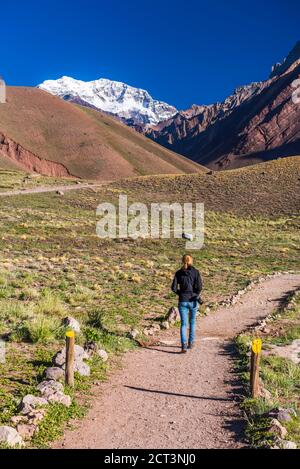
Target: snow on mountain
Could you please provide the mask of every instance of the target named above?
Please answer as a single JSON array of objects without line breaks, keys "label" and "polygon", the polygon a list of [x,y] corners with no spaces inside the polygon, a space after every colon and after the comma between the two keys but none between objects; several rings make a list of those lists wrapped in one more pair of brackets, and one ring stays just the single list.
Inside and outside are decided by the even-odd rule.
[{"label": "snow on mountain", "polygon": [[64,76],[56,80],[47,80],[42,83],[38,87],[52,94],[71,101],[83,102],[102,111],[110,113],[127,120],[132,120],[138,124],[156,124],[161,121],[169,118],[177,113],[177,109],[161,101],[153,99],[147,91],[130,86],[124,83],[102,78],[94,81],[87,82]]}]

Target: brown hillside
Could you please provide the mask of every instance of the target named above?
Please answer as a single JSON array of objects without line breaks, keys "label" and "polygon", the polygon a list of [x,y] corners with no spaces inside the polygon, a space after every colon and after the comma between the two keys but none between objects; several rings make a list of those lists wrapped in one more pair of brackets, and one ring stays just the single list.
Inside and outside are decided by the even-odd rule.
[{"label": "brown hillside", "polygon": [[255,91],[249,98],[247,87],[241,87],[222,104],[218,103],[211,106],[194,106],[187,111],[179,113],[172,118],[153,127],[148,127],[145,133],[156,142],[164,146],[188,157],[192,160],[216,170],[221,169],[231,169],[276,159],[280,157],[295,156],[300,154],[300,105],[292,100],[295,82],[300,76],[300,58],[282,74],[274,77],[270,80],[252,86]]},{"label": "brown hillside", "polygon": [[120,178],[152,174],[163,174],[194,173],[203,171],[202,167],[158,145],[107,115],[66,102],[39,89],[22,87],[7,87],[7,103],[0,106],[0,166],[35,171],[45,175],[60,176],[66,176],[70,175],[85,178],[103,180],[115,180]]},{"label": "brown hillside", "polygon": [[163,200],[173,202],[204,202],[206,210],[223,211],[235,213],[241,215],[294,215],[300,212],[300,156],[295,156],[233,170],[212,172],[208,171],[204,174],[151,177],[136,178],[118,182],[112,185],[127,191],[134,197],[138,193],[141,200],[145,198],[152,202]]}]

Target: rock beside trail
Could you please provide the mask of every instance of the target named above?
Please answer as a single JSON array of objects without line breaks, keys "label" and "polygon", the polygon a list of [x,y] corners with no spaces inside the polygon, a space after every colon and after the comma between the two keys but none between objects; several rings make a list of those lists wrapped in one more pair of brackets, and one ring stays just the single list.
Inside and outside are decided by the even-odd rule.
[{"label": "rock beside trail", "polygon": [[[56,353],[56,354],[53,359],[53,363],[57,366],[61,367],[65,365],[66,357],[66,348],[64,347],[63,349]],[[75,360],[75,364],[77,360],[78,361],[81,361],[85,359],[88,359],[89,357],[88,353],[84,350],[84,348],[76,344],[74,348]]]},{"label": "rock beside trail", "polygon": [[39,384],[37,388],[41,393],[44,398],[49,402],[55,402],[60,403],[68,407],[71,405],[71,399],[69,395],[64,394],[64,388],[62,384],[56,381],[52,380],[50,381],[44,381]]},{"label": "rock beside trail", "polygon": [[64,393],[59,391],[52,394],[48,397],[49,402],[53,402],[61,404],[67,407],[69,407],[70,406],[72,401],[70,396],[65,394]]},{"label": "rock beside trail", "polygon": [[64,326],[78,333],[81,331],[81,327],[79,322],[74,318],[70,316],[66,317],[65,317],[62,322]]},{"label": "rock beside trail", "polygon": [[[288,359],[292,361],[292,362],[296,364],[300,364],[300,339],[295,339],[291,344],[285,345],[271,345],[270,350],[264,351],[264,355],[268,356],[269,355],[273,355]],[[279,317],[277,314],[277,318]]]},{"label": "rock beside trail", "polygon": [[103,349],[99,349],[97,352],[98,356],[102,359],[103,362],[106,362],[108,360],[108,356],[107,352]]},{"label": "rock beside trail", "polygon": [[48,397],[57,392],[63,392],[64,388],[62,384],[56,381],[52,380],[48,381],[44,381],[40,383],[37,387],[41,394],[45,399],[48,399]]},{"label": "rock beside trail", "polygon": [[156,324],[149,327],[144,328],[143,332],[145,336],[153,336],[158,332],[160,331],[160,326],[157,324]]},{"label": "rock beside trail", "polygon": [[267,401],[271,401],[272,399],[272,395],[270,391],[269,391],[265,388],[261,386],[259,390],[259,396],[267,400]]},{"label": "rock beside trail", "polygon": [[161,327],[164,329],[169,329],[170,327],[169,323],[168,321],[164,321],[161,323]]},{"label": "rock beside trail", "polygon": [[81,376],[89,376],[90,374],[90,366],[82,361],[75,361],[74,371],[79,372],[77,373]]},{"label": "rock beside trail", "polygon": [[297,449],[297,445],[296,443],[291,441],[287,441],[283,440],[280,445],[281,450],[282,449],[293,450]]},{"label": "rock beside trail", "polygon": [[46,369],[45,374],[46,379],[51,380],[59,381],[59,380],[63,379],[65,374],[63,369],[59,367],[50,367]]},{"label": "rock beside trail", "polygon": [[278,409],[274,409],[269,412],[268,412],[267,416],[278,420],[280,422],[287,422],[291,420],[295,417],[298,416],[293,408],[283,408],[279,407]]},{"label": "rock beside trail", "polygon": [[178,308],[174,307],[172,307],[168,312],[166,319],[169,322],[173,324],[174,323],[180,320],[180,314]]},{"label": "rock beside trail", "polygon": [[95,342],[89,342],[85,344],[84,349],[86,354],[90,357],[97,352],[98,348],[98,344]]},{"label": "rock beside trail", "polygon": [[17,430],[12,427],[6,426],[0,426],[0,443],[5,444],[10,447],[24,446],[24,442],[21,436],[17,431]]},{"label": "rock beside trail", "polygon": [[31,412],[26,416],[28,420],[29,423],[32,424],[37,425],[44,417],[46,413],[46,409],[40,408],[41,409],[36,409]]},{"label": "rock beside trail", "polygon": [[48,403],[46,399],[42,397],[38,397],[33,395],[26,395],[22,400],[20,404],[20,406],[21,414],[24,415],[29,414],[33,410],[37,408],[46,406]]},{"label": "rock beside trail", "polygon": [[139,331],[136,329],[132,329],[129,334],[130,338],[134,339],[139,335]]},{"label": "rock beside trail", "polygon": [[[79,345],[75,345],[74,354],[75,354],[74,363],[74,371],[78,372],[82,376],[90,376],[90,368],[88,364],[84,363],[84,359],[90,358],[89,352]],[[53,365],[60,367],[65,368],[66,354],[66,349],[65,347],[55,355],[53,359]]]},{"label": "rock beside trail", "polygon": [[287,434],[287,429],[281,425],[281,424],[277,419],[273,418],[270,423],[269,432],[274,434],[278,436],[282,439],[284,439]]},{"label": "rock beside trail", "polygon": [[17,416],[13,416],[10,421],[11,421],[12,424],[17,425],[20,423],[24,423],[28,421],[27,416],[23,415],[15,415]]},{"label": "rock beside trail", "polygon": [[30,440],[38,430],[38,428],[36,425],[30,424],[18,424],[17,427],[17,431],[20,436],[25,440]]}]

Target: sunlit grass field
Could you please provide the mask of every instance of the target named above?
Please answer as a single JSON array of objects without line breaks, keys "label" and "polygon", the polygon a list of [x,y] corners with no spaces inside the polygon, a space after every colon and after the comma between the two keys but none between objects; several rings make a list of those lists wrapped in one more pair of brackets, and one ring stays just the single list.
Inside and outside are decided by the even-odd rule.
[{"label": "sunlit grass field", "polygon": [[[66,192],[64,196],[51,193],[6,197],[0,198],[0,333],[6,342],[6,364],[0,364],[0,422],[5,424],[16,411],[18,402],[23,395],[34,391],[34,386],[41,378],[44,369],[50,364],[51,358],[64,342],[64,330],[61,325],[61,319],[69,314],[79,320],[82,326],[82,333],[76,337],[77,343],[96,341],[108,351],[110,356],[109,365],[98,362],[92,363],[93,374],[90,378],[77,380],[77,390],[88,393],[88,386],[97,379],[104,379],[108,370],[115,366],[121,353],[135,346],[128,334],[133,327],[141,330],[155,318],[164,316],[170,307],[176,304],[176,299],[169,289],[174,272],[179,268],[181,256],[185,251],[185,239],[99,239],[96,234],[96,208],[102,201],[116,203],[120,194],[127,194],[129,202],[151,202],[151,195],[147,187],[126,181],[123,186],[119,183],[92,189]],[[205,245],[201,250],[193,252],[195,263],[202,273],[204,285],[203,300],[210,306],[247,285],[250,281],[268,273],[299,269],[299,220],[292,210],[282,215],[242,215],[242,204],[236,213],[210,209],[209,203],[205,215]],[[50,421],[32,442],[37,445],[43,445],[47,439],[58,437],[58,422],[82,411],[75,406],[67,411],[54,406]],[[163,186],[160,194],[156,189],[155,200],[167,201]]]}]

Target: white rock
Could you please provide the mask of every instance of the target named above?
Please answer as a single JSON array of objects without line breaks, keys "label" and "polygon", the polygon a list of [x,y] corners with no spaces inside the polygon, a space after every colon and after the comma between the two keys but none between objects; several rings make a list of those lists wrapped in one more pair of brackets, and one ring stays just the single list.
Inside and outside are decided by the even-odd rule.
[{"label": "white rock", "polygon": [[17,431],[17,430],[11,427],[7,426],[0,426],[0,443],[6,444],[7,446],[11,447],[24,446],[24,442],[22,438]]},{"label": "white rock", "polygon": [[17,416],[13,416],[10,421],[11,421],[12,424],[16,425],[20,423],[24,423],[28,421],[27,416],[21,415],[15,415]]},{"label": "white rock", "polygon": [[97,351],[97,353],[104,363],[105,362],[108,360],[108,356],[107,352],[103,349],[101,349]]},{"label": "white rock", "polygon": [[52,380],[50,381],[44,381],[40,383],[37,387],[37,388],[45,399],[49,400],[49,399],[51,395],[56,393],[57,392],[63,392],[64,388],[62,384],[56,381]]},{"label": "white rock", "polygon": [[287,429],[281,425],[281,423],[275,418],[271,420],[270,425],[269,432],[277,435],[281,438],[284,439],[287,434]]},{"label": "white rock", "polygon": [[62,404],[68,407],[71,405],[71,398],[70,396],[65,394],[62,392],[59,391],[55,393],[50,395],[48,399],[49,399],[49,402],[53,402]]},{"label": "white rock", "polygon": [[43,419],[46,413],[46,409],[36,409],[25,416],[28,418],[28,422],[33,424],[36,425]]},{"label": "white rock", "polygon": [[[74,348],[75,360],[75,362],[78,361],[89,358],[89,354],[84,350],[84,348],[76,344]],[[54,356],[53,361],[54,364],[60,367],[64,365],[65,365],[66,355],[66,349],[65,347],[61,350]]]},{"label": "white rock", "polygon": [[70,316],[66,317],[65,317],[62,322],[63,322],[63,325],[78,333],[81,331],[81,327],[79,322],[74,318]]},{"label": "white rock", "polygon": [[297,445],[296,443],[291,441],[287,441],[283,440],[281,443],[280,447],[283,449],[292,450],[297,449]]},{"label": "white rock", "polygon": [[272,395],[266,388],[262,387],[260,387],[259,392],[259,396],[269,401],[273,400],[272,399]]},{"label": "white rock", "polygon": [[22,400],[20,405],[21,411],[22,414],[25,415],[29,413],[34,409],[39,407],[43,407],[47,405],[48,403],[46,399],[41,397],[39,397],[32,395],[26,395]]},{"label": "white rock", "polygon": [[21,423],[17,425],[17,431],[21,437],[25,440],[30,440],[38,430],[38,426],[37,428],[34,424],[21,424]]},{"label": "white rock", "polygon": [[161,327],[164,329],[169,329],[170,327],[169,323],[168,321],[164,321],[161,323]]},{"label": "white rock", "polygon": [[90,374],[90,369],[89,365],[83,362],[83,361],[79,361],[75,363],[74,371],[78,372],[81,376],[89,376]]},{"label": "white rock", "polygon": [[129,334],[132,339],[134,339],[139,335],[139,331],[136,329],[132,329],[134,330],[131,330]]},{"label": "white rock", "polygon": [[59,367],[50,367],[46,369],[45,374],[46,379],[50,380],[54,380],[58,381],[63,378],[65,374],[63,369]]},{"label": "white rock", "polygon": [[170,308],[167,315],[166,320],[172,323],[173,323],[180,320],[180,314],[178,308],[174,307]]}]

